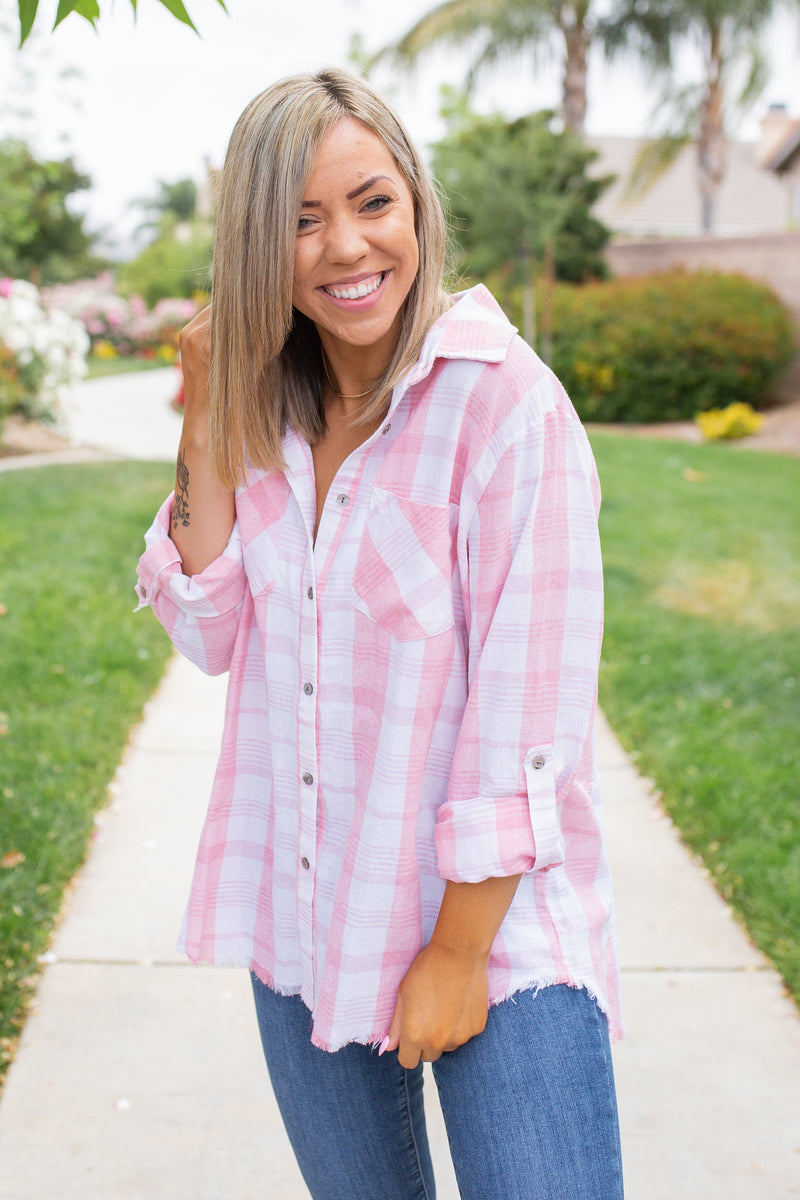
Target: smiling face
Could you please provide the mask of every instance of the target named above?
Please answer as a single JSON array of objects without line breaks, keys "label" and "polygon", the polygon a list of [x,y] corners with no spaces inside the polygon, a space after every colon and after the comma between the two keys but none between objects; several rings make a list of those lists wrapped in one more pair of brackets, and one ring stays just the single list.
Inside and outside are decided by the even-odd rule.
[{"label": "smiling face", "polygon": [[385,143],[360,122],[347,116],[336,123],[321,144],[305,192],[298,222],[294,263],[292,304],[315,324],[329,357],[358,348],[370,349],[384,365],[389,362],[399,337],[402,307],[416,276],[419,264],[413,196]]}]

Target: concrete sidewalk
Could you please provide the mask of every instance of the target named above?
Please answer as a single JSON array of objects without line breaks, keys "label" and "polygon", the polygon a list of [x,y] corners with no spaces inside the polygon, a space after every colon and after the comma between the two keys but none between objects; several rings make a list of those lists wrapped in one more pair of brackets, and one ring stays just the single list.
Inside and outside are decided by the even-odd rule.
[{"label": "concrete sidewalk", "polygon": [[[301,1200],[307,1194],[292,1158],[263,1067],[246,971],[191,967],[173,950],[219,742],[225,679],[206,679],[185,661],[175,658],[118,772],[87,866],[73,890],[0,1106],[0,1200],[238,1200]],[[615,1049],[628,1200],[769,1200],[800,1195],[800,1022],[777,977],[747,941],[601,720],[599,727],[600,752],[618,897],[628,1038]],[[428,1081],[433,1147],[441,1200],[457,1200],[433,1083]]]}]

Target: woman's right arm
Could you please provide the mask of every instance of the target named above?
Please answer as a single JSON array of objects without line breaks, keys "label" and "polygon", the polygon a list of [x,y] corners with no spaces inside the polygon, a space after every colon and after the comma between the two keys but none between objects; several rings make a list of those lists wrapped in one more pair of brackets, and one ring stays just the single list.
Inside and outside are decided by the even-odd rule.
[{"label": "woman's right arm", "polygon": [[223,553],[235,522],[234,493],[222,485],[212,472],[209,463],[208,402],[209,341],[211,308],[205,308],[187,325],[180,335],[180,347],[185,389],[185,412],[176,472],[176,482],[170,535],[181,556],[183,575],[197,575]]}]

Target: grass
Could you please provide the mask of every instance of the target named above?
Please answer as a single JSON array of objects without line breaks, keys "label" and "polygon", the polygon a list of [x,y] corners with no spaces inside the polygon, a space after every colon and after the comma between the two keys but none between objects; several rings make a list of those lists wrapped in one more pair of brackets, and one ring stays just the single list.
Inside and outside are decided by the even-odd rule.
[{"label": "grass", "polygon": [[125,356],[110,359],[90,357],[87,363],[88,370],[86,378],[91,379],[113,375],[167,368],[175,365],[156,358],[150,359],[134,356]]},{"label": "grass", "polygon": [[689,445],[596,433],[591,434],[605,497],[601,519],[608,602],[599,698],[616,732],[645,775],[653,778],[687,845],[703,858],[722,894],[742,919],[755,943],[771,958],[797,1000],[800,995],[800,460],[715,445]]},{"label": "grass", "polygon": [[0,473],[0,710],[0,945],[0,1072],[11,1055],[36,979],[39,955],[46,949],[64,890],[83,860],[98,808],[102,806],[131,729],[162,674],[171,648],[157,623],[134,616],[135,597],[132,587],[136,561],[143,548],[143,533],[171,484],[172,469],[166,464],[116,463],[42,468]]}]

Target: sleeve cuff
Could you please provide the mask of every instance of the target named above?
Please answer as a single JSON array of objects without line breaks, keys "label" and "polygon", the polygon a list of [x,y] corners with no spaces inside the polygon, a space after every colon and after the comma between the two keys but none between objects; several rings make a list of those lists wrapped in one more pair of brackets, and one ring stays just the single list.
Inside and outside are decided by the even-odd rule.
[{"label": "sleeve cuff", "polygon": [[501,798],[474,797],[460,800],[449,800],[440,808],[435,833],[439,872],[443,878],[459,882],[479,882],[483,879],[545,870],[564,862],[564,842],[557,811],[554,762],[552,746],[532,748],[525,756],[524,767],[528,794]]},{"label": "sleeve cuff", "polygon": [[191,611],[198,616],[216,616],[236,607],[241,599],[242,554],[238,523],[234,526],[225,549],[222,554],[197,575],[190,577],[183,575],[181,555],[169,535],[173,498],[172,494],[161,507],[153,524],[145,536],[146,548],[139,561],[136,591],[139,602],[136,611],[152,604],[158,592],[168,592],[171,599],[183,609]]}]

